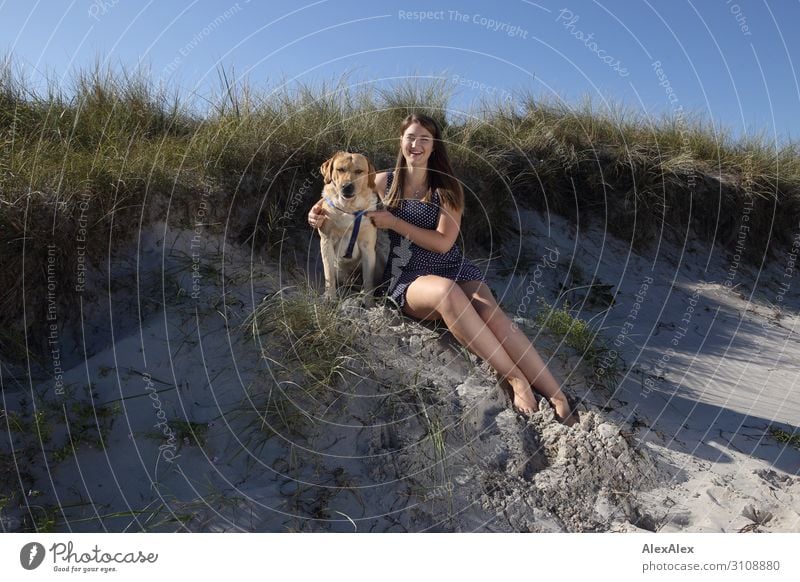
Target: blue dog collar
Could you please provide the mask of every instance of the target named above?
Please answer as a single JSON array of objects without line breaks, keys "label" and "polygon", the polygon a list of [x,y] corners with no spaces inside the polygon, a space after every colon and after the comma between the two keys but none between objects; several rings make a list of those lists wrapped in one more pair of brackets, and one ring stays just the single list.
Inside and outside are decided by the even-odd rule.
[{"label": "blue dog collar", "polygon": [[[352,212],[339,208],[326,196],[325,199],[328,204],[333,208],[340,211],[354,216],[355,218],[353,229],[344,258],[352,258],[352,254],[358,235],[362,218],[370,210],[364,209],[356,212]],[[383,205],[379,200],[377,208],[379,208]]]}]

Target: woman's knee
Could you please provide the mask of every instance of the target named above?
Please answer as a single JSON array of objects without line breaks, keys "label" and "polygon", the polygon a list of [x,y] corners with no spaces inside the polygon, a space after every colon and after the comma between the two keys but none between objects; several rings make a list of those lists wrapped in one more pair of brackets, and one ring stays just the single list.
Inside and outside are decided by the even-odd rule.
[{"label": "woman's knee", "polygon": [[490,289],[485,283],[471,281],[461,284],[461,286],[472,305],[484,321],[489,322],[493,320],[498,320],[502,321],[507,318],[501,307],[497,303]]},{"label": "woman's knee", "polygon": [[439,289],[441,300],[442,313],[446,312],[461,313],[470,303],[468,298],[462,289],[453,281],[449,279],[440,278]]}]

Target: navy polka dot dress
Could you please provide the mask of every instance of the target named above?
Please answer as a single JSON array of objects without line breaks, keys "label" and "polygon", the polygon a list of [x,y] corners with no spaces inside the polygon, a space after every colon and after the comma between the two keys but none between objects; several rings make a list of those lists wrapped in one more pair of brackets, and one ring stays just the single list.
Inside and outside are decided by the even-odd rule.
[{"label": "navy polka dot dress", "polygon": [[[390,247],[386,266],[378,289],[402,308],[405,303],[405,296],[408,286],[417,278],[424,275],[438,275],[456,281],[486,281],[480,269],[463,256],[457,240],[449,251],[445,253],[434,252],[418,246],[393,230],[389,230]],[[431,202],[407,199],[400,200],[398,207],[387,209],[399,218],[421,228],[433,230],[437,228],[440,211],[440,202],[438,190],[432,193]],[[387,175],[387,194],[393,180],[393,171]]]}]

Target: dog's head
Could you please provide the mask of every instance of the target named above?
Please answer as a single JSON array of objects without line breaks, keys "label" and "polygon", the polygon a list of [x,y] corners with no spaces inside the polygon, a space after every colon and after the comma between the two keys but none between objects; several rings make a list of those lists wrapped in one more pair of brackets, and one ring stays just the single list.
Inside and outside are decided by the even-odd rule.
[{"label": "dog's head", "polygon": [[345,200],[350,200],[358,194],[367,194],[375,189],[375,168],[367,158],[361,154],[339,151],[323,163],[320,169],[325,185],[333,184],[336,194]]}]

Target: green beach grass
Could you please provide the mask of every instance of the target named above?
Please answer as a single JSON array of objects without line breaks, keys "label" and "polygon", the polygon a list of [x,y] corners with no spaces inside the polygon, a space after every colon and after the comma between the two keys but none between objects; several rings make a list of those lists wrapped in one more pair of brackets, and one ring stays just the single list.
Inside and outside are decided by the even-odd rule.
[{"label": "green beach grass", "polygon": [[210,201],[204,222],[224,225],[226,237],[277,258],[288,246],[304,250],[309,238],[304,216],[321,191],[320,163],[340,148],[363,152],[382,170],[394,165],[399,122],[411,111],[422,111],[440,119],[458,177],[464,183],[468,218],[461,227],[467,249],[487,254],[518,232],[517,208],[530,207],[557,213],[582,223],[598,221],[612,234],[642,250],[662,235],[680,240],[692,237],[733,249],[745,209],[751,207],[745,258],[757,264],[790,243],[800,220],[800,151],[794,142],[776,147],[765,134],[735,141],[728,132],[697,117],[649,119],[623,108],[584,102],[576,107],[521,92],[511,103],[482,100],[471,116],[455,117],[447,106],[457,87],[444,80],[402,82],[388,88],[349,84],[345,77],[331,84],[269,89],[219,70],[219,90],[201,113],[177,90],[159,86],[145,73],[116,72],[98,65],[37,93],[7,56],[0,67],[0,323],[0,353],[18,354],[23,337],[32,356],[45,352],[48,298],[62,325],[77,314],[79,297],[92,298],[91,285],[81,286],[79,263],[105,274],[109,260],[147,224],[164,219],[172,226],[190,226],[202,199]]}]

